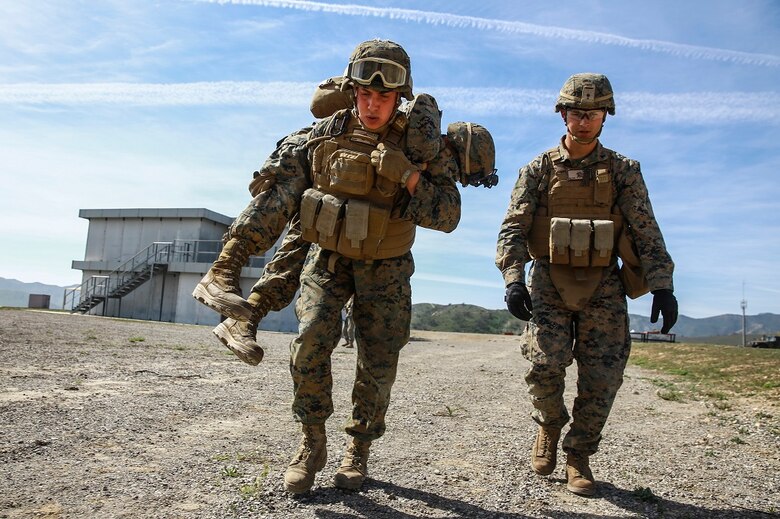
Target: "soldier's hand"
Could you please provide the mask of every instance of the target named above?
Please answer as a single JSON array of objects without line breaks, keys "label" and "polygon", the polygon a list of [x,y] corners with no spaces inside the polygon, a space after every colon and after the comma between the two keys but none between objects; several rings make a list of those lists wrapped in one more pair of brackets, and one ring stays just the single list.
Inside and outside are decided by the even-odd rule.
[{"label": "soldier's hand", "polygon": [[668,333],[677,321],[678,315],[678,303],[676,298],[673,294],[672,290],[668,289],[652,290],[653,298],[650,322],[655,324],[658,320],[659,312],[663,318],[661,333]]},{"label": "soldier's hand", "polygon": [[401,151],[388,148],[381,142],[371,154],[371,162],[374,166],[378,174],[398,184],[405,185],[409,177],[417,168]]},{"label": "soldier's hand", "polygon": [[506,288],[505,300],[508,309],[512,315],[521,320],[528,321],[532,318],[532,305],[530,295],[525,284],[518,282],[512,282]]}]

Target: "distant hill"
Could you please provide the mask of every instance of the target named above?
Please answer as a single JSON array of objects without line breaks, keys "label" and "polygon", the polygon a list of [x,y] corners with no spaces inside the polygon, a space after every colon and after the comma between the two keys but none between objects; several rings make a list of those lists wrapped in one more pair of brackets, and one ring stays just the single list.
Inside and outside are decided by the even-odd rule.
[{"label": "distant hill", "polygon": [[27,283],[19,281],[15,279],[9,279],[0,277],[0,306],[17,307],[27,308],[30,294],[45,294],[50,295],[50,308],[55,309],[61,309],[65,287],[50,285],[39,283]]},{"label": "distant hill", "polygon": [[[489,310],[474,305],[462,304],[440,305],[425,303],[412,305],[412,328],[420,330],[499,334],[510,333],[520,334],[526,323],[518,320],[506,310]],[[717,343],[723,343],[723,336],[733,336],[724,343],[741,344],[742,315],[726,314],[719,316],[697,319],[681,315],[673,330],[677,337],[706,337]],[[746,317],[748,339],[759,335],[780,333],[780,315],[767,313]],[[649,317],[633,314],[629,314],[630,330],[639,332],[658,330],[661,323],[651,324]],[[715,336],[721,339],[716,341]]]},{"label": "distant hill", "polygon": [[[506,310],[492,310],[469,304],[459,304],[441,305],[426,303],[414,304],[412,310],[412,328],[417,330],[448,331],[470,333],[501,334],[509,333],[520,334],[526,323],[515,318]],[[694,338],[711,343],[726,344],[741,344],[742,316],[735,314],[725,314],[718,316],[696,319],[681,315],[673,330],[678,338]],[[50,309],[61,309],[65,287],[36,283],[28,283],[0,277],[0,306],[27,307],[30,294],[47,294],[51,296]],[[747,340],[766,334],[771,335],[780,334],[780,314],[763,313],[746,317],[747,329]],[[658,330],[661,323],[651,324],[648,317],[630,313],[630,329],[637,332]]]}]

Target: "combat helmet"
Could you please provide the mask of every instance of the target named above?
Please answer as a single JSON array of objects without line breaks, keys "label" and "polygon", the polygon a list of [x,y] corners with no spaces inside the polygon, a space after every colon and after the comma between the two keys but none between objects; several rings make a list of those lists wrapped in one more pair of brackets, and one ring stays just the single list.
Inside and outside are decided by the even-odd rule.
[{"label": "combat helmet", "polygon": [[497,185],[498,181],[495,166],[495,146],[492,136],[488,130],[479,124],[468,122],[456,122],[448,125],[446,135],[448,144],[454,152],[459,166],[459,181],[464,187],[468,185],[477,186],[482,185],[488,188]]},{"label": "combat helmet", "polygon": [[589,73],[577,73],[568,78],[560,91],[555,108],[556,113],[566,109],[578,109],[585,110],[604,109],[611,115],[615,115],[615,107],[612,87],[607,77],[603,74]]},{"label": "combat helmet", "polygon": [[346,79],[345,85],[369,87],[380,92],[397,91],[408,100],[413,100],[412,88],[411,65],[410,58],[404,49],[398,44],[389,40],[374,39],[359,44],[355,49],[350,57],[348,65],[344,75]]}]

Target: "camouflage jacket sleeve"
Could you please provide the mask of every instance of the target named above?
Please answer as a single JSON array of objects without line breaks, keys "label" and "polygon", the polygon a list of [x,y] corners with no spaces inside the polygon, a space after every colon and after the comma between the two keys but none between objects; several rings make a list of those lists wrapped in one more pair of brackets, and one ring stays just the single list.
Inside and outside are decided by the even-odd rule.
[{"label": "camouflage jacket sleeve", "polygon": [[539,201],[539,185],[543,176],[541,164],[543,155],[540,155],[520,170],[519,176],[511,194],[509,206],[499,232],[495,262],[503,277],[506,285],[515,282],[525,282],[524,266],[531,259],[527,247],[527,240],[533,221],[533,217]]},{"label": "camouflage jacket sleeve", "polygon": [[645,182],[642,176],[639,163],[614,152],[613,169],[615,173],[616,195],[616,203],[624,218],[624,223],[630,227],[636,245],[639,258],[646,273],[647,280],[651,290],[664,289],[673,289],[673,274],[674,264],[666,248],[662,234],[655,218]]},{"label": "camouflage jacket sleeve", "polygon": [[453,231],[459,223],[461,212],[461,198],[454,179],[457,171],[457,163],[448,148],[442,147],[436,160],[429,163],[426,171],[421,174],[415,193],[410,199],[403,213],[404,217],[411,219],[415,224],[427,228],[447,232]]}]

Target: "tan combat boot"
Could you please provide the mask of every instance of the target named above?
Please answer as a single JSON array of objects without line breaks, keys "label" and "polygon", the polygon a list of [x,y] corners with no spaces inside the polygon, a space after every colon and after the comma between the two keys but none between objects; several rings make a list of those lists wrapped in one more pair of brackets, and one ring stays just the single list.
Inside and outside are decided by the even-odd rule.
[{"label": "tan combat boot", "polygon": [[253,291],[247,301],[254,309],[251,320],[237,320],[230,318],[226,319],[216,327],[212,331],[220,341],[238,357],[247,364],[256,365],[263,359],[264,351],[256,341],[257,328],[262,318],[266,316],[269,310],[269,304],[257,293]]},{"label": "tan combat boot", "polygon": [[334,483],[336,487],[349,490],[355,490],[360,488],[368,474],[367,463],[371,441],[361,441],[353,437],[344,456],[342,463],[334,477]]},{"label": "tan combat boot", "polygon": [[303,436],[299,449],[289,464],[284,476],[284,488],[289,492],[297,494],[309,491],[313,485],[315,474],[325,466],[327,459],[325,424],[302,425]]},{"label": "tan combat boot", "polygon": [[218,339],[240,359],[244,362],[253,366],[260,363],[264,355],[264,351],[256,341],[256,337],[257,325],[250,321],[238,321],[231,318],[227,318],[216,327],[212,331]]},{"label": "tan combat boot", "polygon": [[223,247],[218,258],[204,277],[196,286],[192,294],[194,298],[222,315],[238,320],[250,320],[253,312],[252,306],[240,295],[240,276],[242,267],[247,263],[251,249],[250,244],[243,239],[231,238]]},{"label": "tan combat boot", "polygon": [[566,465],[567,483],[567,490],[578,495],[591,496],[595,494],[596,486],[595,481],[589,466],[589,457],[584,455],[570,454],[567,457]]},{"label": "tan combat boot", "polygon": [[531,454],[531,462],[534,472],[541,475],[549,475],[556,469],[558,442],[562,431],[559,429],[548,428],[540,426]]}]

